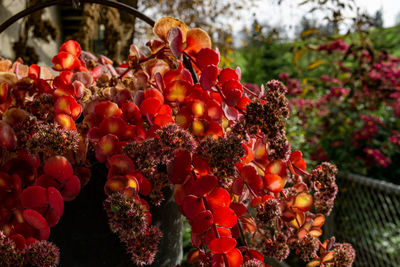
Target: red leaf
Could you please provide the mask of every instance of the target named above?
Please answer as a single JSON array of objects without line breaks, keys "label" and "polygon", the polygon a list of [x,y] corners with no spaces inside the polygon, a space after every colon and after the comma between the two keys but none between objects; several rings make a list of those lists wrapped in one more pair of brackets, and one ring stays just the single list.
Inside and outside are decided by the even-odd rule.
[{"label": "red leaf", "polygon": [[148,114],[152,116],[154,116],[158,111],[162,104],[162,103],[158,98],[154,97],[150,97],[148,98],[143,100],[141,104],[140,105],[140,110],[142,115],[144,115]]},{"label": "red leaf", "polygon": [[186,96],[190,94],[192,90],[192,86],[190,83],[183,80],[175,80],[170,83],[168,83],[164,91],[164,94],[166,99],[173,102],[177,101],[181,103],[184,101]]},{"label": "red leaf", "polygon": [[57,114],[54,119],[55,123],[61,126],[63,129],[68,130],[76,130],[76,126],[74,121],[69,115],[63,114]]},{"label": "red leaf", "polygon": [[219,77],[219,81],[222,85],[223,84],[227,81],[232,80],[239,80],[239,76],[235,70],[231,68],[224,68],[220,73]]},{"label": "red leaf", "polygon": [[110,134],[116,135],[117,137],[121,137],[127,126],[127,124],[124,120],[119,117],[108,117],[110,118],[106,118],[99,124],[100,131],[103,135]]},{"label": "red leaf", "polygon": [[274,174],[266,173],[264,177],[264,188],[274,193],[278,193],[282,191],[283,188],[285,183],[283,179],[278,175]]},{"label": "red leaf", "polygon": [[174,123],[174,120],[171,115],[156,115],[153,122],[154,122],[154,124],[160,127],[163,127],[171,123]]},{"label": "red leaf", "polygon": [[[215,232],[213,228],[212,228],[208,230],[204,237],[204,243],[207,245],[209,245],[211,241],[212,241],[217,238],[215,234]],[[222,227],[218,227],[218,225],[216,228],[220,237],[231,237],[231,231],[228,229]]]},{"label": "red leaf", "polygon": [[242,92],[240,90],[236,89],[232,89],[224,92],[225,97],[225,101],[228,105],[232,107],[236,106],[239,102],[242,96]]},{"label": "red leaf", "polygon": [[188,195],[184,198],[183,203],[183,207],[182,205],[183,212],[186,217],[190,219],[194,219],[198,214],[204,211],[205,211],[205,206],[202,199],[199,197],[192,195]]},{"label": "red leaf", "polygon": [[184,183],[191,173],[191,156],[189,152],[185,150],[181,150],[181,151],[176,152],[174,160],[172,166],[169,171],[169,177],[171,181],[175,184],[180,184]]},{"label": "red leaf", "polygon": [[191,234],[191,238],[192,246],[195,247],[200,247],[203,243],[202,236],[204,235],[197,233],[196,233],[192,231]]},{"label": "red leaf", "polygon": [[200,175],[205,175],[209,173],[210,172],[210,168],[207,162],[202,159],[199,155],[195,154],[194,154],[192,159],[194,170]]},{"label": "red leaf", "polygon": [[96,157],[98,161],[103,162],[105,161],[107,156],[110,156],[117,152],[118,144],[119,140],[117,136],[111,134],[107,134],[100,139],[95,148]]},{"label": "red leaf", "polygon": [[124,154],[117,154],[110,157],[107,162],[109,169],[108,178],[109,178],[115,175],[122,175],[131,174],[135,173],[136,169],[134,164],[132,160],[127,156]]},{"label": "red leaf", "polygon": [[251,99],[250,98],[246,96],[242,96],[239,101],[236,105],[236,107],[244,111],[246,110],[247,105],[251,103]]},{"label": "red leaf", "polygon": [[241,176],[236,178],[235,178],[232,185],[232,193],[233,193],[240,196],[242,194],[244,186],[244,181],[242,177]]},{"label": "red leaf", "polygon": [[12,234],[14,235],[10,235],[9,238],[15,242],[13,243],[15,243],[18,250],[23,250],[25,247],[25,243],[26,245],[25,239],[22,235],[18,234]]},{"label": "red leaf", "polygon": [[211,192],[218,184],[218,182],[217,178],[213,175],[204,175],[206,176],[202,176],[198,179],[196,181],[191,191],[193,195],[200,196],[204,196]]},{"label": "red leaf", "polygon": [[46,219],[50,227],[55,226],[58,222],[63,213],[64,209],[64,202],[62,197],[60,193],[57,189],[53,187],[49,187],[47,191],[48,191],[48,196],[49,204],[50,208],[46,215]]},{"label": "red leaf", "polygon": [[128,181],[125,176],[114,176],[106,181],[104,188],[106,194],[109,195],[110,195],[116,192],[122,192],[126,187]]},{"label": "red leaf", "polygon": [[209,122],[207,126],[207,130],[205,134],[203,135],[208,136],[210,136],[214,138],[223,137],[223,133],[224,134],[222,126],[219,123],[212,121],[210,122]]},{"label": "red leaf", "polygon": [[218,67],[215,65],[209,65],[203,69],[200,79],[200,82],[199,80],[201,87],[205,90],[210,90],[217,84],[218,72]]},{"label": "red leaf", "polygon": [[69,178],[73,175],[73,171],[72,166],[69,162],[68,159],[62,156],[56,156],[49,158],[44,164],[44,172],[48,175],[59,180],[59,181],[63,181]]},{"label": "red leaf", "polygon": [[34,80],[36,80],[40,78],[40,67],[36,64],[31,64],[33,65],[29,66],[28,75],[28,77]]},{"label": "red leaf", "polygon": [[240,170],[240,174],[243,178],[245,183],[255,192],[257,193],[258,192],[262,189],[263,186],[263,182],[261,178],[258,174],[257,171],[254,166],[249,165],[247,165]]},{"label": "red leaf", "polygon": [[11,176],[8,174],[4,172],[0,172],[0,190],[3,191],[8,192],[6,191],[11,191],[13,186]]},{"label": "red leaf", "polygon": [[238,267],[242,266],[243,261],[243,257],[241,252],[236,248],[229,251],[230,252],[225,253],[228,260],[228,267]]},{"label": "red leaf", "polygon": [[59,52],[54,58],[53,56],[52,62],[55,66],[52,68],[57,71],[71,70],[80,67],[81,64],[78,58],[75,56],[67,52],[61,51],[63,52]]},{"label": "red leaf", "polygon": [[[166,72],[162,78],[163,78],[164,83],[162,83],[162,80],[159,80],[157,83],[162,90],[164,90],[164,88],[163,84],[168,84],[176,80],[182,80],[187,82],[192,85],[193,85],[193,81],[192,77],[190,73],[187,69],[183,69],[183,66],[181,62],[180,61],[177,69],[172,69]],[[157,80],[157,75],[156,78]]]},{"label": "red leaf", "polygon": [[220,207],[229,207],[231,202],[231,199],[229,194],[228,191],[220,187],[216,187],[210,194],[206,196],[206,198],[211,209],[212,209]]},{"label": "red leaf", "polygon": [[302,157],[302,152],[297,150],[298,151],[293,151],[290,156],[290,160],[294,166],[295,165],[298,168],[302,170],[306,170],[306,163],[304,159]]},{"label": "red leaf", "polygon": [[0,140],[0,147],[3,147],[9,150],[14,150],[16,147],[17,141],[17,137],[12,127],[6,123],[0,120],[0,133],[1,131]]},{"label": "red leaf", "polygon": [[8,95],[8,84],[7,82],[3,82],[1,83],[0,84],[0,104],[6,102]]},{"label": "red leaf", "polygon": [[213,217],[212,213],[208,210],[204,210],[195,216],[191,222],[192,230],[192,231],[196,233],[204,233],[213,223]]},{"label": "red leaf", "polygon": [[123,115],[122,114],[123,119],[132,124],[137,125],[141,124],[142,120],[140,111],[138,107],[134,103],[128,102],[124,104],[121,109],[122,109]]},{"label": "red leaf", "polygon": [[41,186],[30,186],[23,190],[23,191],[20,198],[22,206],[27,209],[36,209],[44,207],[48,205],[48,199],[47,192],[46,188],[45,188]]},{"label": "red leaf", "polygon": [[214,50],[210,48],[203,48],[197,53],[196,58],[196,60],[197,64],[201,70],[202,70],[209,65],[213,65],[217,66],[220,60],[220,55]]},{"label": "red leaf", "polygon": [[213,211],[214,221],[215,224],[223,227],[230,228],[237,224],[237,217],[234,211],[231,209],[227,207],[218,207],[211,210]]},{"label": "red leaf", "polygon": [[146,99],[152,97],[154,97],[160,100],[161,103],[164,103],[164,98],[163,94],[157,89],[155,88],[149,88],[151,89],[146,89],[144,92],[144,98]]},{"label": "red leaf", "polygon": [[67,96],[62,96],[57,99],[54,105],[54,112],[57,114],[62,113],[71,116],[73,120],[76,120],[80,115],[82,111],[82,107],[76,102],[75,98],[69,95],[65,95]]},{"label": "red leaf", "polygon": [[314,219],[313,222],[313,227],[322,227],[322,226],[325,222],[325,216],[321,214],[317,214]]},{"label": "red leaf", "polygon": [[73,77],[73,72],[69,71],[61,71],[58,76],[54,78],[53,83],[53,87],[56,88],[62,88],[70,84],[71,83],[72,75]]},{"label": "red leaf", "polygon": [[244,204],[238,203],[231,203],[230,208],[235,211],[235,212],[237,216],[241,216],[246,213],[247,213],[247,208]]},{"label": "red leaf", "polygon": [[217,101],[213,99],[209,99],[206,104],[206,107],[207,115],[210,119],[214,121],[219,122],[221,121],[224,114],[223,113],[221,106]]},{"label": "red leaf", "polygon": [[62,44],[59,51],[64,51],[69,53],[77,57],[79,57],[81,53],[81,48],[78,42],[77,42],[73,40],[69,40]]},{"label": "red leaf", "polygon": [[120,109],[119,108],[117,104],[109,101],[102,101],[95,105],[94,112],[99,115],[103,118],[106,118],[114,116],[115,117],[120,117],[122,114],[122,110]]},{"label": "red leaf", "polygon": [[139,191],[141,195],[146,196],[150,194],[151,190],[151,184],[147,178],[143,177],[142,181],[140,183],[140,187],[139,185],[140,190],[141,191]]},{"label": "red leaf", "polygon": [[286,162],[285,162],[281,160],[277,160],[277,161],[272,162],[266,166],[265,172],[279,175],[281,177],[286,177],[287,175],[287,169]]},{"label": "red leaf", "polygon": [[36,229],[40,230],[41,229],[45,229],[49,227],[46,221],[41,214],[34,210],[30,209],[27,209],[23,211],[22,215],[24,219],[28,224],[32,226]]},{"label": "red leaf", "polygon": [[46,226],[48,227],[41,229],[39,229],[39,237],[37,237],[41,240],[47,240],[50,236],[50,227]]},{"label": "red leaf", "polygon": [[229,252],[230,250],[234,249],[237,243],[238,242],[234,239],[230,237],[220,237],[222,238],[217,238],[211,241],[209,245],[208,246],[211,251],[211,253],[217,254]]},{"label": "red leaf", "polygon": [[72,176],[64,186],[64,187],[61,192],[61,193],[63,197],[64,201],[71,201],[76,198],[79,193],[81,188],[80,181],[77,176]]}]

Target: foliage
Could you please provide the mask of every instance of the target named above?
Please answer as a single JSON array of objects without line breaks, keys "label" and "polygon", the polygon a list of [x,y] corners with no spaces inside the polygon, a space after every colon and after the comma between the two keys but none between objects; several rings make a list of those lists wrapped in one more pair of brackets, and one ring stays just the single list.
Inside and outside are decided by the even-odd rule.
[{"label": "foliage", "polygon": [[[159,39],[147,43],[151,54],[147,56],[132,44],[127,63],[115,67],[110,59],[83,51],[76,41],[65,42],[52,61],[59,74],[53,77],[47,68],[4,60],[0,60],[1,160],[0,171],[1,229],[0,250],[0,261],[6,265],[19,266],[41,262],[48,266],[56,266],[59,258],[55,245],[46,241],[50,234],[50,228],[57,224],[64,211],[64,201],[72,201],[89,181],[93,162],[103,163],[109,168],[104,190],[108,196],[104,203],[111,231],[119,236],[135,264],[142,265],[151,264],[155,258],[162,233],[158,227],[151,225],[151,212],[149,203],[160,206],[164,200],[163,189],[173,188],[175,200],[191,226],[191,240],[194,248],[188,255],[188,262],[196,266],[264,266],[264,256],[284,260],[292,249],[310,266],[351,266],[356,254],[349,244],[335,244],[333,237],[321,243],[318,238],[322,233],[321,228],[330,212],[338,189],[335,182],[336,167],[326,161],[308,173],[301,151],[292,151],[286,136],[285,124],[289,114],[288,101],[285,96],[287,89],[280,81],[272,80],[260,89],[249,89],[240,82],[240,69],[219,68],[220,56],[217,50],[211,49],[211,38],[200,28],[190,28],[181,21],[169,16],[156,21],[153,32]],[[30,260],[31,250],[38,251],[39,259]]]},{"label": "foliage", "polygon": [[[398,161],[400,149],[398,142],[398,130],[400,126],[398,97],[399,83],[398,73],[399,67],[399,59],[375,49],[370,40],[362,35],[354,35],[353,38],[348,38],[349,44],[342,39],[332,40],[318,46],[306,46],[305,50],[311,56],[300,63],[306,74],[301,81],[291,78],[286,74],[281,75],[287,82],[289,89],[296,96],[291,101],[293,109],[302,121],[298,126],[306,129],[305,138],[312,146],[309,152],[312,159],[317,161],[330,159],[340,166],[342,170],[358,173],[398,183],[397,178],[399,174],[397,166],[392,163]],[[329,61],[329,66],[320,68],[321,64],[326,66]]]},{"label": "foliage", "polygon": [[[281,62],[280,69],[281,73],[280,77],[288,87],[292,113],[296,115],[289,120],[289,138],[295,148],[301,147],[306,156],[312,163],[329,159],[339,166],[341,170],[367,175],[381,179],[388,179],[398,184],[399,172],[395,163],[399,158],[398,131],[400,124],[398,117],[398,80],[399,63],[396,33],[400,28],[396,27],[388,29],[370,29],[375,21],[365,14],[348,18],[344,17],[342,9],[347,8],[361,14],[352,1],[346,3],[342,1],[303,1],[303,4],[315,3],[311,11],[329,9],[329,2],[333,5],[327,16],[329,23],[342,23],[351,25],[347,34],[342,36],[333,34],[326,36],[320,28],[305,29],[299,36],[299,40],[282,44],[275,41],[274,45],[280,45],[281,50],[271,53],[270,61],[253,61],[257,63],[253,66],[250,61],[243,60],[245,66],[243,75],[246,81],[260,84],[258,77],[272,73],[265,65]],[[268,50],[274,46],[266,43],[261,46],[253,49],[261,52],[260,57],[269,56]],[[252,44],[242,50],[250,53],[242,53],[238,59],[252,59]],[[267,70],[262,74],[253,70],[258,68]]]}]

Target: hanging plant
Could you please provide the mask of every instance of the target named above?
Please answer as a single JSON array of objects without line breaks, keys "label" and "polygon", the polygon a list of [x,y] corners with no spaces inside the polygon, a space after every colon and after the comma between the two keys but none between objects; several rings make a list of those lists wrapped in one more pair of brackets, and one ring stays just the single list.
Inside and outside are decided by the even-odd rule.
[{"label": "hanging plant", "polygon": [[58,54],[53,59],[53,69],[60,73],[54,78],[47,68],[34,65],[28,67],[19,62],[0,61],[1,162],[0,171],[0,199],[2,204],[0,212],[0,263],[4,266],[56,266],[59,261],[58,249],[49,241],[50,229],[58,223],[63,213],[65,201],[73,201],[90,179],[91,168],[96,161],[107,165],[108,172],[104,190],[108,196],[104,203],[111,231],[117,235],[125,246],[133,262],[138,265],[151,264],[156,256],[163,233],[152,222],[150,205],[163,205],[165,189],[172,189],[176,204],[190,223],[193,249],[186,260],[196,266],[264,266],[264,257],[284,260],[292,249],[310,266],[351,266],[356,254],[349,244],[335,244],[334,237],[320,243],[321,229],[332,208],[337,189],[335,181],[336,166],[324,162],[309,173],[301,152],[292,151],[285,132],[285,122],[289,115],[286,87],[278,81],[271,81],[259,90],[251,90],[242,85],[240,69],[219,68],[220,55],[217,49],[213,49],[207,32],[197,28],[188,28],[182,21],[166,16],[155,23],[153,32],[159,38],[146,43],[150,52],[147,56],[133,44],[126,63],[115,67],[110,59],[83,51],[78,43],[71,40],[62,45]]}]

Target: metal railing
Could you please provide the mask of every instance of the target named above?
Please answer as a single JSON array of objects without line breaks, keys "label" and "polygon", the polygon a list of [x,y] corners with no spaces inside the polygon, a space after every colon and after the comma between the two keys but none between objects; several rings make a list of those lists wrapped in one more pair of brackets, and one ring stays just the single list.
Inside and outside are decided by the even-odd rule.
[{"label": "metal railing", "polygon": [[339,190],[333,211],[326,223],[325,232],[327,236],[335,236],[337,242],[347,242],[351,243],[356,251],[356,259],[353,266],[383,267],[387,267],[391,266],[396,267],[400,266],[400,186],[385,182],[353,174],[342,174],[337,175],[337,182]]}]

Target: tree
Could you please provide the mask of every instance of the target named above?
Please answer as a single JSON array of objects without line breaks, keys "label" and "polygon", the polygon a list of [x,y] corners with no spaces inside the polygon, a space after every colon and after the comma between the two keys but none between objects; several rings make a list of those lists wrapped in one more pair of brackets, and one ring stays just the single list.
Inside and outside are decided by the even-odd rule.
[{"label": "tree", "polygon": [[374,17],[372,18],[372,22],[373,26],[377,27],[378,28],[382,28],[384,23],[383,18],[383,10],[381,9],[376,11]]}]

